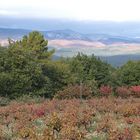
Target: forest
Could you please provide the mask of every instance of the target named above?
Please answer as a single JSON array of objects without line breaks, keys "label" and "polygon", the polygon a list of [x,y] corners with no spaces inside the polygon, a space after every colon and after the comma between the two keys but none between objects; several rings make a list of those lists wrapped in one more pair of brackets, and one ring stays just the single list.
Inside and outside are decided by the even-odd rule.
[{"label": "forest", "polygon": [[91,96],[99,96],[102,94],[110,94],[108,92],[115,96],[121,96],[119,92],[124,90],[125,91],[129,91],[131,95],[137,96],[137,89],[139,93],[140,87],[140,61],[130,61],[125,64],[121,67],[115,68],[103,61],[93,55],[89,56],[80,53],[75,56],[71,58],[61,58],[58,60],[52,60],[52,57],[55,51],[55,50],[48,51],[48,46],[47,48],[48,41],[44,39],[43,35],[37,31],[35,32],[31,32],[28,36],[24,36],[20,41],[13,41],[9,38],[9,46],[6,48],[0,47],[0,97],[7,97],[12,99],[20,97],[26,95],[35,96],[39,96],[47,98],[52,98],[57,95],[61,93],[71,89],[72,87],[73,93],[77,89],[83,87],[83,96],[85,95],[84,90],[88,90]]},{"label": "forest", "polygon": [[79,53],[71,58],[61,58],[57,60],[53,60],[52,58],[56,50],[48,50],[48,42],[40,32],[34,31],[25,36],[20,40],[16,41],[9,39],[9,47],[0,47],[0,140],[78,140],[140,140],[140,68],[140,61],[129,61],[125,64],[116,68],[105,62],[100,60],[101,59],[93,55],[89,56]]}]

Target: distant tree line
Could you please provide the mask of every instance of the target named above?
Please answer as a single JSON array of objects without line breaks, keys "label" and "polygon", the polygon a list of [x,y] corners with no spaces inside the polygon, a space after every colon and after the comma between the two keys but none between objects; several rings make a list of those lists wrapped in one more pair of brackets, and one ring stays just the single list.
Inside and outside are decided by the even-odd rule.
[{"label": "distant tree line", "polygon": [[0,96],[14,98],[20,97],[24,95],[36,96],[40,96],[48,98],[51,98],[55,96],[55,94],[64,89],[68,86],[69,87],[76,85],[82,85],[86,90],[85,86],[89,87],[94,95],[98,94],[97,90],[103,85],[111,86],[111,87],[115,88],[119,86],[125,86],[140,85],[140,61],[130,61],[124,65],[118,68],[113,67],[107,63],[102,61],[98,58],[93,55],[89,56],[80,53],[72,58],[62,58],[58,60],[52,60],[52,56],[55,51],[49,51],[47,46],[48,42],[41,33],[35,31],[24,37],[19,41],[13,41],[9,38],[9,46],[6,48],[0,47]]}]

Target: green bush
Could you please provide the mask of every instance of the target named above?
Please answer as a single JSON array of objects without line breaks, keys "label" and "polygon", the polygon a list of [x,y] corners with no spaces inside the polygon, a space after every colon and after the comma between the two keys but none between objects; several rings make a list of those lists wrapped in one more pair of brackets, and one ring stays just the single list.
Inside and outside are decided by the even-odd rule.
[{"label": "green bush", "polygon": [[1,97],[0,98],[0,106],[5,106],[9,105],[10,101],[10,99],[9,98]]}]

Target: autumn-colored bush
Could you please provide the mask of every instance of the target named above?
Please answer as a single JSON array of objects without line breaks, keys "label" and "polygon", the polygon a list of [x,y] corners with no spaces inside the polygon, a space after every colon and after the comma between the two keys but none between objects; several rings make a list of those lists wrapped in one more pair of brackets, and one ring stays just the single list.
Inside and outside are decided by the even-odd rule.
[{"label": "autumn-colored bush", "polygon": [[99,90],[99,91],[102,97],[103,96],[107,96],[111,95],[113,91],[112,88],[113,87],[107,86],[102,85]]},{"label": "autumn-colored bush", "polygon": [[130,89],[132,96],[136,97],[140,97],[140,85],[136,86],[131,86]]},{"label": "autumn-colored bush", "polygon": [[139,140],[140,138],[140,120],[138,121],[135,122],[137,123],[133,123],[134,125],[132,128],[133,132],[132,130],[133,135],[133,139],[135,140]]},{"label": "autumn-colored bush", "polygon": [[109,136],[108,140],[133,140],[133,135],[130,129],[129,128],[125,128],[122,130],[117,130],[119,129],[113,130],[115,129],[110,130],[109,135]]},{"label": "autumn-colored bush", "polygon": [[117,87],[115,93],[116,91],[117,96],[119,96],[125,98],[130,96],[130,91],[128,87],[123,86],[121,87]]},{"label": "autumn-colored bush", "polygon": [[140,140],[140,98],[108,98],[104,97],[100,98],[95,97],[90,99],[81,101],[80,99],[60,100],[56,99],[50,100],[46,100],[42,103],[30,102],[25,103],[21,102],[21,103],[13,101],[7,106],[0,107],[0,140],[11,140],[18,139],[25,140],[23,139],[30,140],[86,140],[84,139],[90,140],[103,137],[108,140]]},{"label": "autumn-colored bush", "polygon": [[61,138],[63,140],[84,140],[84,137],[86,133],[85,132],[78,129],[78,127],[71,126],[67,126],[62,129]]},{"label": "autumn-colored bush", "polygon": [[130,103],[132,104],[128,103],[130,104],[126,104],[124,105],[119,107],[119,112],[125,117],[129,117],[134,115],[138,116],[136,115],[140,115],[139,105],[135,104],[137,105]]},{"label": "autumn-colored bush", "polygon": [[84,85],[70,85],[66,87],[65,86],[64,90],[60,91],[57,92],[55,96],[55,98],[60,99],[65,99],[80,98],[85,99],[93,97],[92,96],[92,91],[88,86]]}]

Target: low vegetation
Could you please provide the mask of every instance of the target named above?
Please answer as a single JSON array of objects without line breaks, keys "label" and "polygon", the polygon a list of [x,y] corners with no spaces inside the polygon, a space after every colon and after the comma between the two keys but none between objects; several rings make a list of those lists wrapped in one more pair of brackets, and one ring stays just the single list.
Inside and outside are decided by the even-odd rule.
[{"label": "low vegetation", "polygon": [[127,99],[115,98],[108,98],[94,98],[86,100],[81,100],[77,99],[63,100],[52,99],[54,100],[40,100],[40,102],[36,102],[35,100],[29,101],[25,103],[23,102],[12,101],[9,105],[4,107],[0,107],[0,139],[3,140],[25,140],[23,139],[30,140],[97,140],[95,139],[102,140],[140,140],[140,99],[132,98]]}]

